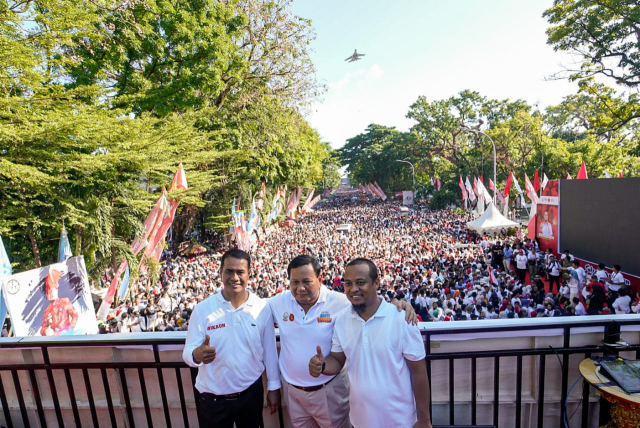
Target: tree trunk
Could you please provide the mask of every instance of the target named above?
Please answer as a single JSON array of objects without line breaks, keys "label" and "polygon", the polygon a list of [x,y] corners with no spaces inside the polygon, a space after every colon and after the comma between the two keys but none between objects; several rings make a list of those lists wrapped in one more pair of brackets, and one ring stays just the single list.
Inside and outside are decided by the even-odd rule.
[{"label": "tree trunk", "polygon": [[76,228],[76,236],[75,255],[79,257],[82,253],[82,237],[83,229],[81,225],[77,225]]},{"label": "tree trunk", "polygon": [[[116,249],[115,245],[112,245],[111,250],[111,263],[114,275],[118,268],[116,256]],[[115,235],[115,224],[114,224],[111,231],[112,235],[111,234],[112,242]]]},{"label": "tree trunk", "polygon": [[38,268],[42,267],[42,265],[38,248],[37,239],[36,241],[34,226],[31,222],[28,225],[28,231],[30,240],[32,245],[32,249],[34,257],[34,259]]}]

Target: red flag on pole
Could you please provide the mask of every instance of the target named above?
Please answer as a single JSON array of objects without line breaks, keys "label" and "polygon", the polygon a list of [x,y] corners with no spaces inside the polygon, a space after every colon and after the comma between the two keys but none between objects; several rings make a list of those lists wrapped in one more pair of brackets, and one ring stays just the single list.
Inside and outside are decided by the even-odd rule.
[{"label": "red flag on pole", "polygon": [[581,165],[580,170],[576,178],[577,179],[588,179],[588,177],[586,167],[584,160],[583,160]]},{"label": "red flag on pole", "polygon": [[618,177],[618,178],[622,178],[623,176],[622,172],[619,172]]},{"label": "red flag on pole", "polygon": [[441,181],[438,177],[436,180],[436,186],[437,190],[440,190],[441,188]]},{"label": "red flag on pole", "polygon": [[571,175],[568,173],[566,179],[568,180],[572,179]]},{"label": "red flag on pole", "polygon": [[541,187],[539,177],[538,172],[539,171],[535,170],[534,179],[533,185],[536,193],[539,192]]},{"label": "red flag on pole", "polygon": [[465,200],[466,200],[467,196],[466,195],[465,186],[461,176],[460,175],[459,186],[460,187],[462,194],[462,199]]},{"label": "red flag on pole", "polygon": [[503,194],[505,198],[509,196],[510,186],[511,188],[512,182],[512,174],[514,173],[510,173],[506,182],[504,192]]}]

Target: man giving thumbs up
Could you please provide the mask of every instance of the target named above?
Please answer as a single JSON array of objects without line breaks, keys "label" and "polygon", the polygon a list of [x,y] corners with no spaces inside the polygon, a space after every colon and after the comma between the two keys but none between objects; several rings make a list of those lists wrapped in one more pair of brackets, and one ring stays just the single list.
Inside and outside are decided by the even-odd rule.
[{"label": "man giving thumbs up", "polygon": [[206,333],[205,338],[202,344],[193,351],[193,359],[196,364],[208,364],[214,361],[216,357],[216,351],[215,347],[210,347],[210,336]]}]

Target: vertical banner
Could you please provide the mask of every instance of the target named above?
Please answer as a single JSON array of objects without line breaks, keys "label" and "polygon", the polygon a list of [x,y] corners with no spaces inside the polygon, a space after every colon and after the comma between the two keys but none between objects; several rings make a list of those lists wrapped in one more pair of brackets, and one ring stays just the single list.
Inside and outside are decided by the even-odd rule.
[{"label": "vertical banner", "polygon": [[408,206],[413,205],[414,201],[413,191],[404,191],[402,192],[403,196],[403,205]]},{"label": "vertical banner", "polygon": [[63,262],[13,275],[5,279],[4,284],[5,299],[8,305],[12,324],[16,336],[47,336],[97,334],[98,328],[89,287],[89,283],[83,256],[69,258]]},{"label": "vertical banner", "polygon": [[556,253],[558,252],[559,238],[559,180],[550,180],[543,189],[542,194],[538,200],[537,213],[536,237],[539,239],[541,251],[546,251],[550,248]]}]

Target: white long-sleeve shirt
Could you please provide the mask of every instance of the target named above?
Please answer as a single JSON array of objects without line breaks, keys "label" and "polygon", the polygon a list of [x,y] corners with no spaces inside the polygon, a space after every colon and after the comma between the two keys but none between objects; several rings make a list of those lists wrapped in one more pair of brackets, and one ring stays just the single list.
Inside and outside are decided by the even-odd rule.
[{"label": "white long-sleeve shirt", "polygon": [[[280,389],[280,380],[273,319],[266,301],[249,292],[248,300],[236,309],[219,293],[211,296],[197,305],[191,316],[183,356],[184,361],[190,366],[199,368],[195,386],[201,392],[224,395],[242,392],[251,386],[261,375],[266,367],[268,391]],[[211,364],[196,364],[193,359],[193,352],[205,339],[207,333],[210,337],[210,346],[216,347],[216,358]]]}]

